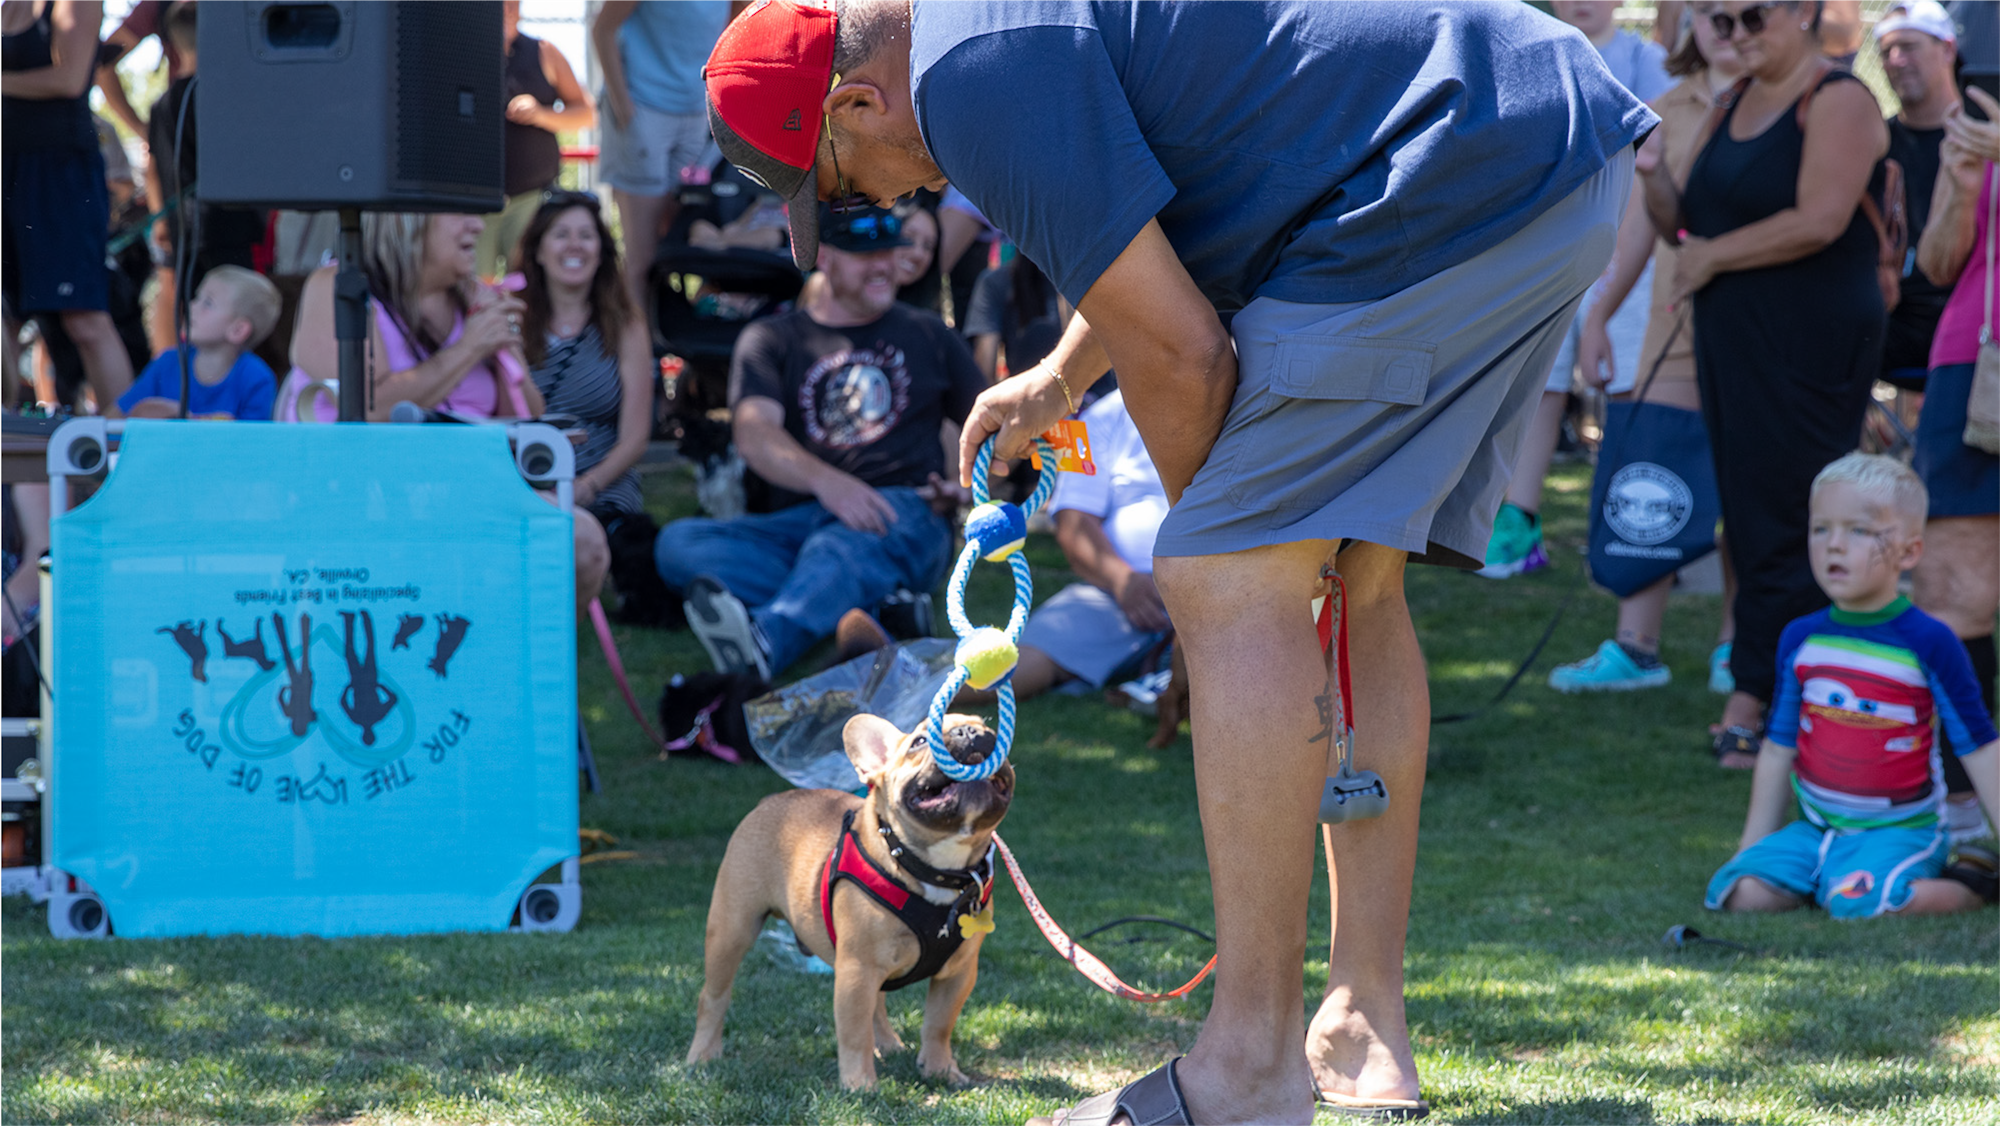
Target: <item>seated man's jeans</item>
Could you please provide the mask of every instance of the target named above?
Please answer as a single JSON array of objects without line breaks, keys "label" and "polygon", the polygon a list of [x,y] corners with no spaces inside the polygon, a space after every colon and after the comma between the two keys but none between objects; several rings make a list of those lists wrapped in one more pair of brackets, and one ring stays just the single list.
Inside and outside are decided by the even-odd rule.
[{"label": "seated man's jeans", "polygon": [[842,614],[857,607],[871,609],[900,588],[929,592],[941,579],[949,562],[951,526],[911,487],[880,489],[899,517],[883,535],[849,529],[817,502],[811,501],[772,513],[748,515],[727,522],[698,517],[676,521],[663,528],[654,548],[657,568],[666,584],[682,590],[695,575],[712,574],[752,610],[752,618],[769,647],[769,663],[774,673],[786,668],[817,641],[833,632]]}]

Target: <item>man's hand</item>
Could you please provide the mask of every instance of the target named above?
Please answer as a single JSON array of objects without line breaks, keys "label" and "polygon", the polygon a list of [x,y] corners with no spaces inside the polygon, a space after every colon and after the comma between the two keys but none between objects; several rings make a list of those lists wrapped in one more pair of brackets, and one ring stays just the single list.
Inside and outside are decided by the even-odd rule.
[{"label": "man's hand", "polygon": [[1115,596],[1120,607],[1136,629],[1151,633],[1163,632],[1172,625],[1152,575],[1132,570],[1119,582]]},{"label": "man's hand", "polygon": [[1035,437],[1057,424],[1070,407],[1053,373],[1038,365],[981,393],[963,425],[960,441],[960,484],[971,487],[978,449],[988,436],[997,434],[994,463],[1026,455]]},{"label": "man's hand", "polygon": [[815,498],[847,528],[883,535],[898,518],[893,506],[877,489],[844,472],[830,470],[821,476],[814,488]]},{"label": "man's hand", "polygon": [[543,127],[540,119],[544,108],[533,95],[524,93],[516,96],[507,103],[505,114],[508,121],[520,124]]},{"label": "man's hand", "polygon": [[931,473],[927,483],[916,490],[918,495],[929,502],[932,509],[936,514],[949,520],[955,517],[960,507],[972,501],[971,491],[955,482],[946,480],[938,474]]}]

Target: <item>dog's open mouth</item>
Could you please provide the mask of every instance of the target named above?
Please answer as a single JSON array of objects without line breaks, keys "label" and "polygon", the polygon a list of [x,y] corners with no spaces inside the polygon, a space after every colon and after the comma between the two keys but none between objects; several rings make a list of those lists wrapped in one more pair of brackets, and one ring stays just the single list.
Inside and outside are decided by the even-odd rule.
[{"label": "dog's open mouth", "polygon": [[913,813],[928,818],[955,818],[970,810],[1005,809],[1012,796],[1013,780],[1011,768],[1004,768],[988,779],[955,782],[933,767],[906,786],[903,795],[903,805]]}]

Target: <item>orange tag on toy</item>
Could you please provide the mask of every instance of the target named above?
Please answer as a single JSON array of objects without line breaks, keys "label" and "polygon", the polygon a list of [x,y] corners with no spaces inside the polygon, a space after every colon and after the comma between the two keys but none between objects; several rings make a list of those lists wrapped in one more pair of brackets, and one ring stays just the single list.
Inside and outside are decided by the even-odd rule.
[{"label": "orange tag on toy", "polygon": [[[1096,467],[1093,460],[1086,424],[1080,419],[1063,419],[1041,436],[1053,446],[1056,459],[1056,468],[1061,471],[1095,475]],[[1032,451],[1032,463],[1037,470],[1043,469],[1039,446]]]}]

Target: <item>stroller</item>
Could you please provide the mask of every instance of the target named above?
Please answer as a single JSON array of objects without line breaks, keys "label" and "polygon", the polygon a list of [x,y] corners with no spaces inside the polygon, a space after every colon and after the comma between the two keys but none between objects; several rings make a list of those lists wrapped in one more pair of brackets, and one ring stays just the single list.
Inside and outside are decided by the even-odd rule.
[{"label": "stroller", "polygon": [[709,183],[684,186],[680,196],[682,206],[673,231],[661,241],[649,274],[649,303],[655,353],[678,357],[682,365],[667,394],[656,437],[675,440],[697,470],[697,494],[705,511],[719,519],[769,508],[769,486],[744,469],[731,444],[727,395],[730,362],[737,338],[750,321],[783,311],[799,294],[805,280],[787,252],[744,248],[706,249],[689,245],[686,236],[697,220],[723,227],[754,204],[757,188],[726,162],[720,162]]}]

